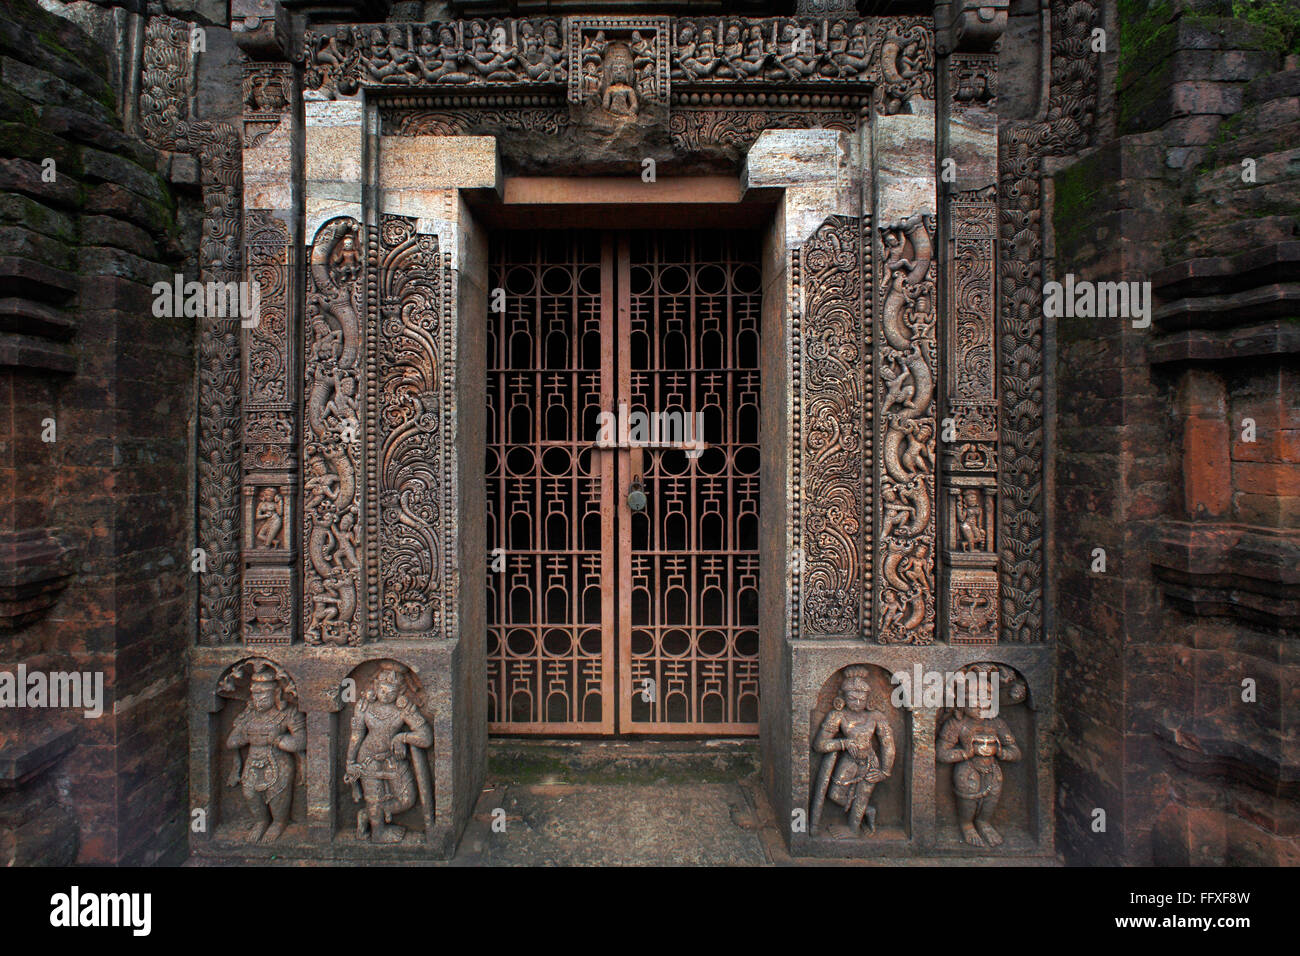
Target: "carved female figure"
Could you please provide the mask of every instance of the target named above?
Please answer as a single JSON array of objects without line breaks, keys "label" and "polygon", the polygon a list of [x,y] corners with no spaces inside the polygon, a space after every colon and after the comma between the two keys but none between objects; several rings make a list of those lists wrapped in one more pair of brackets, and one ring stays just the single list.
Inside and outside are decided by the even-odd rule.
[{"label": "carved female figure", "polygon": [[[887,714],[873,702],[867,667],[853,666],[846,669],[832,710],[824,719],[812,746],[815,751],[824,754],[814,795],[809,830],[816,834],[826,799],[844,808],[850,832],[854,836],[862,836],[861,827],[864,817],[871,832],[875,831],[876,809],[870,806],[870,799],[877,784],[890,776],[895,758],[895,743]],[[879,754],[874,744],[879,739]]]},{"label": "carved female figure", "polygon": [[[289,820],[297,770],[296,756],[306,749],[305,717],[297,708],[282,699],[281,688],[274,671],[267,663],[255,662],[251,678],[248,703],[236,718],[225,747],[235,751],[235,761],[227,782],[229,786],[240,786],[252,821],[248,836],[250,842],[273,842],[280,836]],[[240,752],[247,747],[247,754],[241,763]]]},{"label": "carved female figure", "polygon": [[353,717],[344,780],[352,786],[353,799],[366,805],[357,813],[357,838],[382,843],[398,843],[404,838],[405,828],[391,823],[392,817],[413,807],[418,800],[422,803],[427,827],[431,825],[432,793],[424,750],[433,744],[432,728],[410,699],[400,692],[403,674],[399,665],[387,663],[382,666],[365,695],[357,704]]},{"label": "carved female figure", "polygon": [[283,498],[275,488],[266,487],[261,490],[255,512],[256,539],[259,547],[267,549],[280,547],[280,539],[283,526]]},{"label": "carved female figure", "polygon": [[958,502],[958,515],[962,550],[968,552],[983,550],[986,539],[986,533],[983,526],[983,509],[981,505],[980,493],[974,489],[966,489]]}]

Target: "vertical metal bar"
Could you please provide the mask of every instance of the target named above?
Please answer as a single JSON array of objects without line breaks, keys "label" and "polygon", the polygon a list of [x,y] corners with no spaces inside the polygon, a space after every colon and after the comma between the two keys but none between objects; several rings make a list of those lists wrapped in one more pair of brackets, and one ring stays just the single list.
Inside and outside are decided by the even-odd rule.
[{"label": "vertical metal bar", "polygon": [[[626,507],[630,478],[626,452],[620,449],[616,497],[613,510],[617,516],[618,540],[618,564],[617,581],[619,613],[618,640],[618,708],[620,733],[632,730],[631,611],[631,516]],[[631,405],[630,372],[630,319],[631,299],[629,239],[625,232],[617,235],[616,285],[617,289],[616,346],[613,363],[617,378],[616,413]]]},{"label": "vertical metal bar", "polygon": [[[618,572],[615,565],[615,547],[619,499],[616,485],[616,450],[608,448],[593,452],[599,457],[601,478],[602,630],[602,729],[607,733],[614,733],[618,725],[613,696],[618,688],[616,636],[619,632],[616,608],[621,590],[618,585]],[[601,347],[600,376],[600,409],[607,412],[614,408],[616,395],[615,369],[616,331],[611,314],[614,307],[615,283],[615,241],[611,234],[605,232],[602,236],[600,337]]]}]

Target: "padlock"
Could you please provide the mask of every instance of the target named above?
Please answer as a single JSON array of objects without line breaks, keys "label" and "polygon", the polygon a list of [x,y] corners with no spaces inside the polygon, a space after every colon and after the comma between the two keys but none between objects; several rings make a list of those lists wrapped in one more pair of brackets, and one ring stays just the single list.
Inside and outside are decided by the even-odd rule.
[{"label": "padlock", "polygon": [[635,479],[630,486],[627,499],[629,509],[634,512],[640,512],[645,510],[648,500],[644,490],[643,482]]}]

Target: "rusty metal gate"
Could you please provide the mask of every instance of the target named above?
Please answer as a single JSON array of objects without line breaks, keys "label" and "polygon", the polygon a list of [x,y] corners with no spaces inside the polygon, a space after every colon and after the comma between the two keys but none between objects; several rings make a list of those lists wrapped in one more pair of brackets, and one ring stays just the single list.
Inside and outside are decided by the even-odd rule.
[{"label": "rusty metal gate", "polygon": [[756,236],[711,231],[636,233],[559,232],[498,234],[492,245],[487,377],[488,703],[491,732],[522,734],[756,734],[758,718],[758,542],[761,277]]}]

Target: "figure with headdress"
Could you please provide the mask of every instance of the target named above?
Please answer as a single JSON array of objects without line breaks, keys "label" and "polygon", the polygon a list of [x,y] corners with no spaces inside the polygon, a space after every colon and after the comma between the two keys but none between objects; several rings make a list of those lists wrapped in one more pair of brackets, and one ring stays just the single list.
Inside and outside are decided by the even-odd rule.
[{"label": "figure with headdress", "polygon": [[[281,681],[270,663],[255,661],[250,679],[248,703],[235,720],[225,746],[235,752],[235,762],[227,782],[229,786],[241,786],[252,822],[248,838],[250,842],[272,843],[281,835],[290,818],[295,784],[299,775],[299,757],[306,749],[305,717],[297,707],[286,699]],[[241,761],[244,748],[248,751]]]},{"label": "figure with headdress", "polygon": [[433,730],[408,694],[403,692],[404,670],[399,664],[384,663],[363,698],[358,701],[352,718],[351,735],[347,752],[344,781],[352,786],[353,800],[365,803],[357,815],[357,838],[382,843],[397,843],[403,840],[406,829],[392,822],[393,817],[421,803],[427,834],[432,828],[432,789],[425,752],[433,743]]},{"label": "figure with headdress", "polygon": [[855,665],[845,669],[833,708],[823,719],[812,748],[823,755],[811,813],[810,832],[816,834],[820,823],[824,804],[827,799],[844,809],[850,833],[854,836],[862,836],[862,825],[864,818],[871,833],[875,831],[876,809],[869,804],[876,785],[890,776],[896,755],[894,737],[888,718],[872,691],[867,667]]}]

